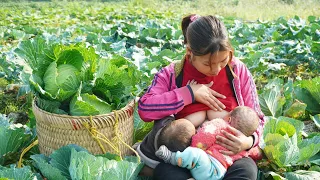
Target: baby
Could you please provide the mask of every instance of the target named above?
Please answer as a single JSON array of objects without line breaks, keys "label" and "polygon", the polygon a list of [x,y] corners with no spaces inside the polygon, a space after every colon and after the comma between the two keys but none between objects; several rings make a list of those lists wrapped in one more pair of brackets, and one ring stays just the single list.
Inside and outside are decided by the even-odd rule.
[{"label": "baby", "polygon": [[224,119],[218,118],[207,121],[198,129],[196,135],[194,125],[189,120],[181,119],[174,121],[165,127],[164,128],[159,135],[157,143],[160,148],[156,151],[156,155],[168,163],[189,169],[194,178],[198,180],[204,179],[222,179],[225,173],[227,168],[231,166],[236,160],[249,155],[250,152],[244,151],[232,156],[227,156],[220,153],[219,150],[225,150],[225,148],[219,145],[215,144],[217,134],[223,136],[220,130],[224,130],[228,132],[227,126],[231,126],[241,131],[244,135],[249,136],[256,130],[259,124],[259,118],[255,111],[248,107],[244,106],[239,106],[225,116]]}]

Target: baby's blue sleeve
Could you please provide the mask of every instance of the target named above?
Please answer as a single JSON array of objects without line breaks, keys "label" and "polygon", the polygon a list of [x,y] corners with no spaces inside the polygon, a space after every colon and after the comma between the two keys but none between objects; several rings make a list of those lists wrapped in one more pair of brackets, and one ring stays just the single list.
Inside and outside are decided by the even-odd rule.
[{"label": "baby's blue sleeve", "polygon": [[222,179],[226,171],[226,170],[222,164],[218,161],[212,157],[207,154],[206,152],[201,149],[193,147],[188,147],[182,152],[176,152],[175,157],[178,166],[186,168],[190,170],[193,177],[197,180],[209,180]]}]

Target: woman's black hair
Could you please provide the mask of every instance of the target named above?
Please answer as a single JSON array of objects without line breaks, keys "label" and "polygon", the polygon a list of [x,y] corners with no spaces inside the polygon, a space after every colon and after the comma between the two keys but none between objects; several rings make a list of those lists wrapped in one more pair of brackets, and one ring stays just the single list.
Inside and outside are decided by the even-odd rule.
[{"label": "woman's black hair", "polygon": [[184,37],[184,44],[188,44],[193,54],[197,56],[201,56],[210,53],[212,54],[219,51],[224,51],[228,50],[232,51],[232,47],[228,38],[227,30],[225,26],[222,21],[221,21],[216,17],[211,15],[194,18],[195,14],[193,14],[183,18],[181,25]]},{"label": "woman's black hair", "polygon": [[157,144],[158,148],[162,145],[165,145],[169,150],[174,152],[178,151],[182,152],[183,151],[189,146],[190,146],[193,134],[190,130],[190,125],[178,120],[174,120],[176,121],[171,122],[164,127],[161,131],[159,135]]}]

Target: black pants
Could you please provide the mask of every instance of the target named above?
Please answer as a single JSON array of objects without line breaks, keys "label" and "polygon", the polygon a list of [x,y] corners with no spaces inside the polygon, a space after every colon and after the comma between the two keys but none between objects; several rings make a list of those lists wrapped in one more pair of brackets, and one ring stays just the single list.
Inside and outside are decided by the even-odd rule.
[{"label": "black pants", "polygon": [[[226,180],[232,179],[237,180],[256,180],[257,178],[257,174],[258,170],[256,165],[254,161],[250,158],[243,158],[234,162],[232,166],[229,167],[223,179]],[[170,164],[162,163],[160,163],[154,170],[154,175],[153,179],[156,180],[185,180],[189,178],[192,178],[190,171],[188,169],[177,167],[179,166],[174,166]]]}]

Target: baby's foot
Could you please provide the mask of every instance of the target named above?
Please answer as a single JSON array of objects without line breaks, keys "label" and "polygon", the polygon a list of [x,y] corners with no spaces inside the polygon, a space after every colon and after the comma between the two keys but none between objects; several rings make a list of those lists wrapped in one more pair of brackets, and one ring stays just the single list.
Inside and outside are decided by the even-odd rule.
[{"label": "baby's foot", "polygon": [[170,151],[165,145],[161,145],[160,147],[155,153],[156,156],[161,159],[165,161],[163,162],[169,163],[170,163],[170,162],[173,152]]}]

